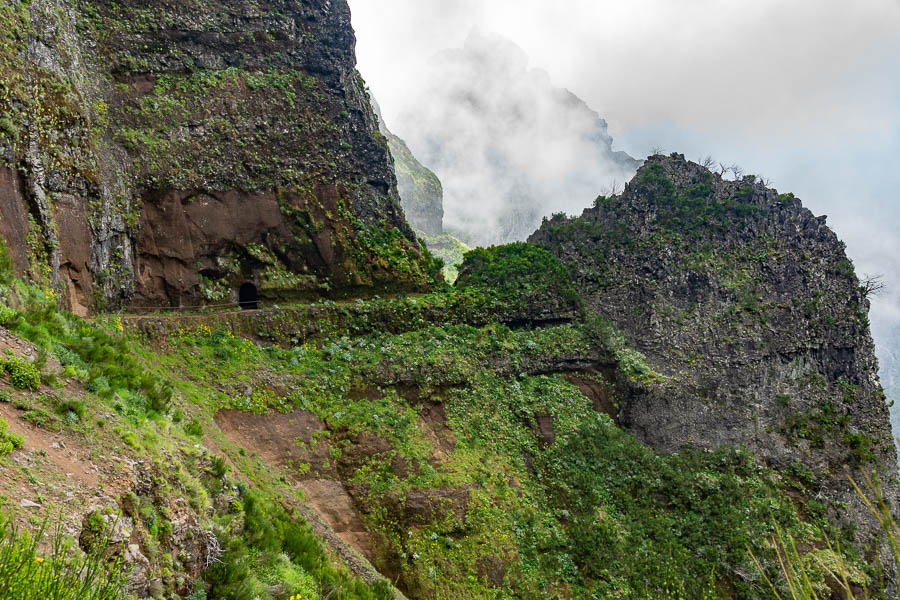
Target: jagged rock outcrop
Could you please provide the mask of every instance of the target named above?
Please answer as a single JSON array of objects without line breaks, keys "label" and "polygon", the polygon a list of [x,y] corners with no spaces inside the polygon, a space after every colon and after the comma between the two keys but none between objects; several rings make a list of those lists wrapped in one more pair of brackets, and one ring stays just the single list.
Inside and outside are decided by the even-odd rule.
[{"label": "jagged rock outcrop", "polygon": [[[650,157],[620,196],[599,198],[581,217],[548,219],[529,241],[553,252],[571,271],[591,313],[610,319],[626,334],[660,377],[623,403],[619,422],[653,448],[673,451],[686,444],[699,447],[744,446],[777,469],[807,469],[815,475],[815,490],[835,502],[831,511],[839,518],[871,523],[844,474],[878,471],[894,499],[897,458],[868,324],[868,301],[840,240],[825,224],[825,217],[816,217],[791,194],[779,194],[750,176],[731,182],[675,154]],[[869,538],[873,528],[859,527]]]},{"label": "jagged rock outcrop", "polygon": [[7,2],[0,11],[4,37],[0,44],[0,70],[5,92],[0,99],[0,185],[1,233],[11,249],[19,272],[57,289],[68,308],[81,313],[113,306],[175,306],[236,301],[240,284],[254,285],[260,297],[279,298],[397,288],[418,290],[426,281],[417,240],[403,218],[390,156],[355,65],[354,40],[347,0],[278,0],[274,2],[136,2],[37,0]]},{"label": "jagged rock outcrop", "polygon": [[460,49],[447,50],[434,57],[420,76],[422,93],[406,97],[406,105],[399,105],[397,122],[392,124],[416,155],[437,174],[444,186],[444,229],[472,247],[523,240],[540,224],[541,216],[558,211],[574,212],[592,199],[598,189],[628,180],[640,163],[623,152],[615,150],[604,119],[570,91],[553,86],[546,72],[529,68],[527,55],[513,43],[499,37],[473,32]]},{"label": "jagged rock outcrop", "polygon": [[416,230],[430,236],[437,236],[443,234],[443,191],[441,183],[435,174],[419,162],[410,150],[405,141],[392,133],[387,127],[377,103],[373,100],[373,104],[379,121],[380,130],[387,140],[393,159],[398,182],[398,190],[401,201],[401,205],[410,224]]}]

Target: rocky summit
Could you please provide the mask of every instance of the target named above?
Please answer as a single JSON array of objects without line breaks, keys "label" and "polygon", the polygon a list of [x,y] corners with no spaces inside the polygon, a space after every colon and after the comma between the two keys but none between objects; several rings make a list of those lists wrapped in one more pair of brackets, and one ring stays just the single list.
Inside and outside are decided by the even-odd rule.
[{"label": "rocky summit", "polygon": [[[735,600],[896,598],[900,532],[892,520],[898,505],[897,458],[867,320],[872,282],[860,280],[835,234],[790,194],[779,193],[752,176],[729,180],[677,154],[649,156],[622,193],[599,197],[578,217],[548,217],[527,241],[470,249],[442,231],[441,184],[378,119],[355,65],[354,38],[346,0],[5,0],[0,9],[0,600],[239,600],[674,599]],[[558,90],[550,95],[589,125],[588,164],[601,155],[626,172],[640,163],[615,151],[597,114]],[[474,39],[465,50],[501,74],[526,72],[519,52],[490,55],[492,44]],[[541,220],[531,200],[507,220],[505,237],[524,237]],[[448,282],[413,228],[448,259]],[[547,91],[547,82],[532,72],[519,89]]]},{"label": "rocky summit", "polygon": [[529,241],[553,252],[569,269],[589,311],[613,321],[660,375],[659,390],[639,397],[623,408],[621,423],[651,447],[671,451],[687,445],[711,448],[734,445],[750,449],[763,461],[782,470],[801,465],[816,475],[817,484],[829,497],[848,503],[845,516],[857,520],[865,512],[845,475],[866,466],[890,478],[897,469],[897,458],[869,326],[867,293],[836,235],[793,196],[768,188],[753,175],[731,182],[678,154],[650,157],[621,195],[600,198],[577,219],[559,215],[547,220]]}]

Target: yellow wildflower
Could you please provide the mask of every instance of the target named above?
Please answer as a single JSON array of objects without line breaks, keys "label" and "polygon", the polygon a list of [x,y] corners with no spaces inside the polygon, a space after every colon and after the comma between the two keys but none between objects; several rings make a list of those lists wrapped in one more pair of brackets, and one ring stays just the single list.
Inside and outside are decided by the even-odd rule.
[{"label": "yellow wildflower", "polygon": [[44,562],[44,558],[40,557],[35,557],[36,562],[40,563]]}]

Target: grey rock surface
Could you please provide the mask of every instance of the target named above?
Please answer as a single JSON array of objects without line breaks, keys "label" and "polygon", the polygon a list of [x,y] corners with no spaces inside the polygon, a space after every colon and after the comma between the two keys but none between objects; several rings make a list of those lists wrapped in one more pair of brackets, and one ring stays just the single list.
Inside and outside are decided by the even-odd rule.
[{"label": "grey rock surface", "polygon": [[652,447],[673,452],[686,445],[703,448],[745,446],[764,462],[779,469],[808,469],[816,480],[810,493],[830,499],[830,514],[840,522],[864,523],[857,532],[862,541],[871,541],[878,529],[848,482],[847,475],[879,474],[891,502],[896,500],[897,457],[868,323],[868,300],[838,237],[791,194],[780,194],[749,176],[732,182],[677,154],[650,157],[621,195],[600,198],[578,218],[558,216],[546,221],[529,240],[553,252],[571,271],[591,313],[614,322],[657,375],[646,379],[623,403],[619,423]]}]

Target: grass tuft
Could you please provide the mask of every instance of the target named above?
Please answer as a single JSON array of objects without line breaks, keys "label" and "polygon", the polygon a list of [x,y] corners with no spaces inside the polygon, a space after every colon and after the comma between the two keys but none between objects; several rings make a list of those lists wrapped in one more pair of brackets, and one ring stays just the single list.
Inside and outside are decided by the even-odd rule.
[{"label": "grass tuft", "polygon": [[109,545],[102,545],[97,551],[85,556],[64,536],[61,524],[56,525],[51,533],[47,536],[47,520],[32,534],[18,529],[7,516],[0,514],[0,598],[23,600],[115,600],[125,597],[124,586],[128,574],[120,560],[108,558],[106,551]]}]

